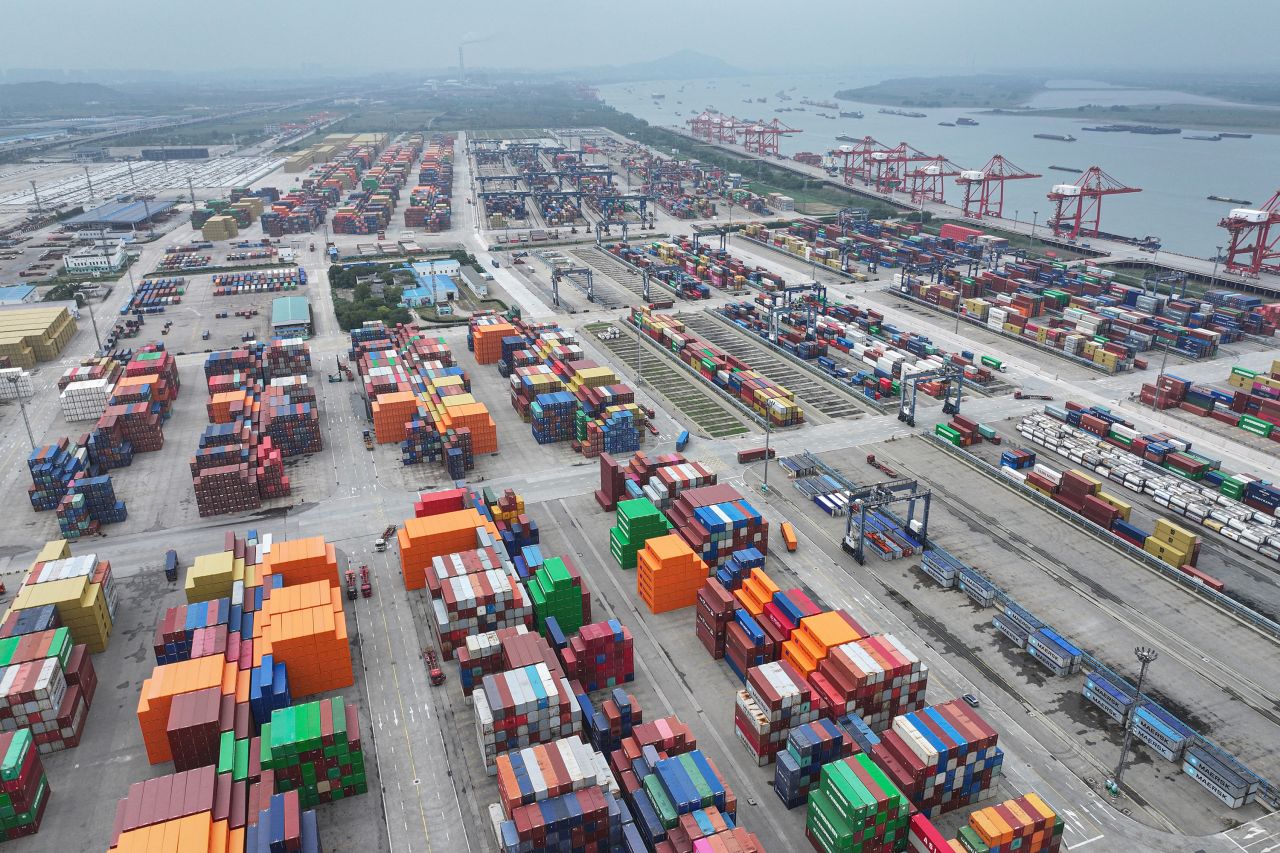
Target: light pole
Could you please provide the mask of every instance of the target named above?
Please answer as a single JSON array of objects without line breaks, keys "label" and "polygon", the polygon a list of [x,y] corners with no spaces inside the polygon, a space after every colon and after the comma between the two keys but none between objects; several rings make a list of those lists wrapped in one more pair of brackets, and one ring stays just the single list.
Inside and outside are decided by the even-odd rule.
[{"label": "light pole", "polygon": [[1140,664],[1140,671],[1133,701],[1125,714],[1124,729],[1124,736],[1119,760],[1114,777],[1108,784],[1108,788],[1113,796],[1118,796],[1126,762],[1127,755],[1132,739],[1132,718],[1141,700],[1143,683],[1148,666],[1157,659],[1158,655],[1157,651],[1148,647],[1139,646],[1134,650]]},{"label": "light pole", "polygon": [[34,451],[35,444],[33,435],[25,407],[25,397],[23,396],[19,387],[19,376],[15,374],[10,374],[5,377],[13,387],[14,393],[19,402],[20,409],[31,447]]},{"label": "light pole", "polygon": [[762,491],[768,493],[768,481],[770,446],[771,430],[771,423],[766,410],[765,419],[765,438],[764,471],[762,487]]},{"label": "light pole", "polygon": [[75,295],[78,304],[83,300],[83,305],[87,310],[91,319],[91,323],[99,350],[102,350],[102,344],[96,324],[96,318],[89,300],[81,292],[77,291]]},{"label": "light pole", "polygon": [[36,182],[35,180],[28,181],[30,182],[32,188],[34,200],[37,208],[37,214],[42,216],[43,214],[42,206],[38,192]]},{"label": "light pole", "polygon": [[1216,274],[1223,247],[1221,246],[1215,246],[1216,251],[1214,258],[1213,271],[1211,275],[1211,286],[1216,280]]},{"label": "light pole", "polygon": [[1034,247],[1036,227],[1038,219],[1038,211],[1033,211],[1033,222],[1030,237],[1031,246]]},{"label": "light pole", "polygon": [[92,201],[94,197],[94,192],[89,169],[88,166],[83,167],[87,184],[89,201]]}]

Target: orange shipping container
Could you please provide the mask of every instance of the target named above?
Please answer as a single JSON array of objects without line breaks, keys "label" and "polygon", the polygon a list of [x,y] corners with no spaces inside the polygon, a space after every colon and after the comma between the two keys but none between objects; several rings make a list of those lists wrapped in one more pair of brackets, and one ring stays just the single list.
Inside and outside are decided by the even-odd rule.
[{"label": "orange shipping container", "polygon": [[653,614],[691,606],[696,603],[698,590],[702,587],[709,573],[706,565],[679,535],[671,534],[648,539],[643,550],[637,556],[637,592]]},{"label": "orange shipping container", "polygon": [[494,542],[500,540],[496,525],[484,518],[474,507],[426,517],[408,519],[397,533],[403,579],[406,590],[421,589],[426,586],[425,572],[434,557],[482,547],[476,530],[483,529]]},{"label": "orange shipping container", "polygon": [[172,755],[166,730],[173,697],[181,694],[218,687],[225,696],[235,692],[238,665],[219,656],[211,656],[157,666],[150,677],[144,680],[137,709],[137,717],[149,760],[153,764],[171,761]]},{"label": "orange shipping container", "polygon": [[325,542],[324,537],[310,537],[303,539],[275,542],[264,563],[264,571],[281,576],[286,585],[290,586],[317,580],[325,580],[335,587],[340,585],[336,547]]}]

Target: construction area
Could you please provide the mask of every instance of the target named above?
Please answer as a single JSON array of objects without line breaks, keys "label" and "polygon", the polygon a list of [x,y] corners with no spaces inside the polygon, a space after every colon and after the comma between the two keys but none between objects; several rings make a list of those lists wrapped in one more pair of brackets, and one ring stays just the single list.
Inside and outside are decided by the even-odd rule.
[{"label": "construction area", "polygon": [[[1129,288],[1090,268],[1007,252],[980,227],[938,235],[851,209],[816,218],[743,188],[725,171],[663,155],[602,129],[483,135],[369,132],[334,136],[219,178],[237,189],[178,215],[135,244],[134,279],[32,332],[29,305],[0,311],[0,489],[13,510],[0,525],[6,667],[49,659],[53,686],[30,701],[35,761],[23,759],[13,850],[277,850],[338,850],[419,851],[573,849],[648,851],[847,849],[1228,851],[1280,845],[1275,583],[1275,440],[1280,375],[1267,308],[1227,296],[1185,309],[1183,293]],[[380,265],[435,258],[458,298],[392,323],[376,301],[408,278]],[[330,286],[330,271],[357,274],[351,291]]]}]

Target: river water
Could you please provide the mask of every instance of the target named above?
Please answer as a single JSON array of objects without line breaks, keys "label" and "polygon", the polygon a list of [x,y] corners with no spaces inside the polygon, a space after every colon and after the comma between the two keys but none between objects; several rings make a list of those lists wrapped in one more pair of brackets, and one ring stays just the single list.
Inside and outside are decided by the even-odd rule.
[{"label": "river water", "polygon": [[[1083,132],[1080,128],[1107,122],[979,114],[982,110],[922,108],[926,119],[879,114],[877,105],[840,101],[840,111],[863,111],[864,119],[824,119],[815,113],[836,114],[836,110],[804,106],[805,112],[774,113],[778,106],[798,107],[802,98],[832,102],[835,90],[877,83],[877,78],[845,74],[746,77],[714,80],[666,81],[599,86],[604,102],[656,125],[687,127],[687,120],[708,107],[743,118],[777,119],[804,132],[781,138],[780,147],[784,156],[804,151],[824,153],[840,145],[835,136],[871,136],[890,147],[903,141],[929,154],[943,154],[964,168],[980,169],[995,152],[1041,178],[1006,182],[1005,215],[1044,222],[1053,209],[1045,195],[1053,184],[1074,182],[1076,174],[1048,169],[1054,164],[1083,170],[1095,164],[1126,185],[1142,187],[1143,192],[1104,198],[1102,230],[1125,235],[1161,237],[1165,250],[1212,258],[1216,246],[1225,245],[1226,232],[1216,224],[1234,204],[1208,201],[1210,194],[1251,201],[1252,206],[1262,206],[1279,187],[1275,164],[1280,163],[1280,134],[1256,134],[1250,139],[1224,139],[1218,142],[1191,141],[1176,135],[1149,136],[1126,133]],[[1108,88],[1088,81],[1070,81],[1072,85],[1041,94],[1055,106],[1084,103],[1168,103],[1172,94]],[[976,127],[941,127],[939,121],[954,122],[959,116],[971,116],[981,124]],[[1074,143],[1032,138],[1036,132],[1076,136]],[[950,179],[945,200],[958,204],[962,194]],[[781,102],[775,94],[786,89],[794,100]],[[1208,135],[1209,131],[1187,130],[1183,135]],[[652,93],[666,94],[665,100],[653,101]],[[764,96],[768,103],[743,103]],[[1184,102],[1211,100],[1182,96]]]}]

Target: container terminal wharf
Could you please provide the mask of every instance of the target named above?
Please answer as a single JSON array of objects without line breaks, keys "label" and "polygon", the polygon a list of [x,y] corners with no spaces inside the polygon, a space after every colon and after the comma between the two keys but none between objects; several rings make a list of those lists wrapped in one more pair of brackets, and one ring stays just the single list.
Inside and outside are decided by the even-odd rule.
[{"label": "container terminal wharf", "polygon": [[[1088,239],[1091,252],[1105,257],[1105,261],[1119,269],[1143,270],[1149,268],[1185,273],[1212,287],[1226,287],[1259,295],[1272,300],[1280,298],[1280,276],[1264,271],[1257,278],[1228,274],[1210,260],[1163,251],[1157,264],[1153,254],[1141,250],[1129,243],[1100,237]],[[783,158],[769,159],[770,165],[800,174],[809,179],[859,195],[884,201],[900,206],[904,212],[923,208],[937,218],[966,221],[960,208],[931,201],[911,202],[904,196],[878,192],[874,188],[847,184],[830,176],[823,168]],[[684,126],[663,127],[663,129],[748,160],[756,157],[739,146],[712,141],[694,135]],[[1032,235],[1035,223],[1004,218],[989,217],[983,220],[988,226],[1012,233]],[[1046,245],[1069,250],[1077,247],[1049,238],[1044,241]],[[1046,227],[1042,224],[1033,236],[1038,240],[1046,237]]]},{"label": "container terminal wharf", "polygon": [[[474,734],[474,710],[460,690],[457,667],[445,663],[449,681],[431,688],[420,652],[430,642],[431,617],[423,593],[405,594],[397,553],[373,550],[373,541],[389,525],[410,517],[417,492],[450,486],[441,465],[402,465],[395,445],[364,449],[360,432],[369,426],[354,384],[316,381],[325,449],[290,469],[296,499],[260,512],[198,519],[184,462],[205,423],[201,395],[188,390],[166,425],[170,443],[119,489],[130,500],[130,518],[107,536],[72,546],[111,560],[122,597],[109,650],[96,657],[100,693],[77,749],[44,756],[53,794],[40,834],[9,842],[14,850],[106,849],[115,804],[132,782],[157,776],[144,757],[132,712],[142,679],[152,671],[149,646],[157,617],[182,598],[161,573],[164,549],[177,546],[183,557],[218,550],[227,530],[269,532],[279,540],[322,534],[351,566],[369,565],[374,597],[347,606],[371,774],[369,797],[320,809],[321,831],[330,848],[376,850],[490,849],[487,809],[498,798],[493,779],[485,774]],[[683,429],[695,434],[686,453],[750,498],[774,527],[788,520],[796,527],[797,553],[789,554],[775,541],[765,562],[780,587],[798,586],[880,631],[894,633],[931,667],[931,703],[973,692],[997,732],[1007,761],[996,799],[1037,791],[1066,818],[1065,847],[1178,851],[1258,849],[1280,842],[1280,829],[1258,802],[1228,811],[1174,765],[1137,745],[1119,805],[1113,805],[1101,785],[1119,752],[1118,727],[1081,699],[1080,677],[1055,678],[990,628],[991,612],[976,610],[962,592],[938,589],[911,558],[857,565],[842,549],[843,519],[832,519],[795,489],[775,462],[761,493],[761,465],[738,466],[736,451],[764,444],[764,432],[748,418],[739,418],[748,432],[718,441],[690,426],[690,415],[638,380],[636,368],[585,327],[603,322],[621,328],[621,311],[592,310],[571,316],[553,308],[547,277],[513,270],[469,205],[457,203],[454,224],[446,234],[413,236],[424,246],[466,246],[492,275],[491,293],[521,307],[526,318],[552,319],[573,330],[589,358],[610,366],[655,410],[658,435],[646,438],[645,453],[669,452]],[[1271,643],[1007,490],[978,481],[978,475],[892,416],[838,417],[769,438],[780,456],[812,451],[860,484],[882,478],[862,461],[867,453],[937,489],[930,535],[959,558],[1007,586],[1030,611],[1055,613],[1053,623],[1079,645],[1132,679],[1137,642],[1161,652],[1148,677],[1156,697],[1268,778],[1280,776],[1264,745],[1276,741],[1276,725],[1259,711],[1270,673]],[[739,819],[769,850],[803,847],[804,808],[786,811],[772,790],[773,768],[756,768],[734,734],[730,697],[737,683],[695,638],[688,609],[653,616],[632,590],[633,573],[619,570],[608,552],[609,514],[602,512],[591,493],[600,485],[598,460],[582,459],[562,444],[539,445],[509,405],[509,382],[467,352],[464,328],[440,331],[497,425],[498,455],[479,455],[467,479],[477,487],[516,489],[537,521],[548,552],[572,554],[591,590],[597,619],[615,616],[632,631],[638,671],[630,687],[650,719],[674,713],[689,726],[739,799]],[[49,532],[47,520],[26,508],[26,433],[12,404],[1,406],[0,488],[15,512],[6,515],[0,577],[15,584]],[[1057,378],[1022,352],[988,348],[886,305],[884,314],[902,327],[927,331],[945,348],[989,351],[1010,364],[1005,377],[1059,398],[1103,403],[1138,389],[1142,376]],[[325,279],[325,262],[304,254],[315,332],[310,341],[315,380],[349,349],[349,337],[337,328]],[[52,389],[63,364],[33,373],[36,392],[25,408],[38,444],[69,432]],[[998,426],[1044,406],[1006,396],[966,396],[965,416]],[[194,283],[180,335],[218,326],[210,314],[224,304]],[[142,249],[141,270],[153,269],[169,245],[192,239],[183,225]],[[183,384],[199,391],[203,347],[184,348],[177,360]],[[1249,447],[1230,446],[1221,454],[1232,470],[1274,471],[1274,460],[1254,463]],[[86,317],[62,357],[77,359],[96,348]],[[128,288],[93,307],[100,327],[110,326]],[[860,304],[876,296],[877,282],[832,286]],[[938,404],[921,401],[917,427],[947,421]],[[596,284],[625,300],[636,297],[598,268]],[[643,348],[638,376],[648,377],[648,362],[671,366],[667,355]],[[1162,421],[1127,405],[1117,408],[1149,430]],[[369,239],[347,234],[334,238],[344,256]],[[110,784],[74,770],[92,765],[112,768]],[[723,297],[680,306],[683,311],[714,307]],[[955,832],[962,813],[938,821],[945,832]],[[709,400],[727,406],[714,391],[694,385]],[[470,168],[459,156],[459,186]]]}]

